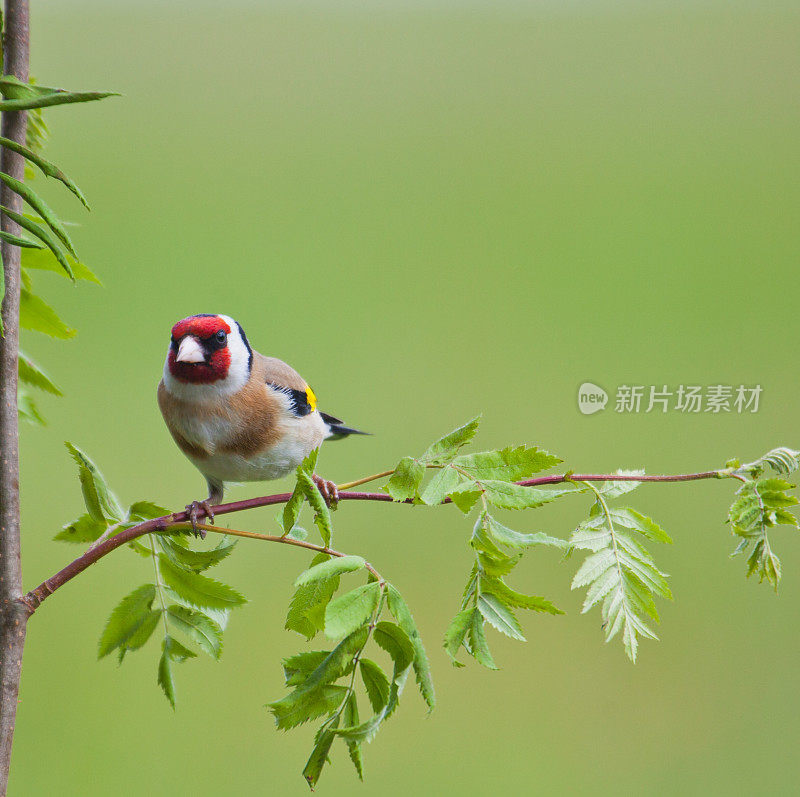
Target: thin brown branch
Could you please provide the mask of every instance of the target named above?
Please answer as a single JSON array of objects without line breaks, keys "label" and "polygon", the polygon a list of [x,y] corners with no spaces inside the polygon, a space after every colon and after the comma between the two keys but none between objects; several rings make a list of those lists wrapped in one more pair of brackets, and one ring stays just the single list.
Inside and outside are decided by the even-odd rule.
[{"label": "thin brown branch", "polygon": [[[57,573],[29,592],[21,599],[30,612],[34,611],[48,596],[112,551],[145,534],[153,532],[163,532],[177,526],[181,530],[188,527],[189,516],[186,510],[145,522],[124,530],[98,545],[92,547]],[[524,486],[532,486],[581,481],[633,481],[666,482],[689,481],[722,477],[728,475],[727,471],[707,471],[691,474],[638,476],[623,476],[615,474],[579,474],[567,473],[524,480],[516,483]],[[291,496],[290,492],[232,502],[213,507],[215,517],[261,507],[286,503]],[[387,493],[356,492],[346,491],[339,493],[339,501],[362,501],[395,502]],[[301,542],[285,537],[275,537],[247,532],[237,532],[237,536],[246,536],[297,545]],[[325,550],[304,541],[301,546],[316,550]],[[202,526],[209,530],[215,530],[213,526]],[[442,503],[451,503],[449,498]],[[414,504],[405,500],[404,504]]]},{"label": "thin brown branch", "polygon": [[[204,524],[197,524],[197,528],[210,532],[231,536],[235,536],[289,545],[340,558],[348,555],[330,548],[287,536],[267,535],[241,530],[220,527]],[[382,575],[367,561],[365,567],[379,582],[383,582]],[[192,527],[190,523],[172,525],[167,531],[181,530],[191,531]]]},{"label": "thin brown branch", "polygon": [[[22,659],[28,613],[20,600],[22,589],[20,545],[19,468],[17,401],[20,294],[20,249],[3,241],[1,245],[5,290],[2,303],[3,334],[0,338],[0,795],[6,793],[16,715]],[[29,57],[29,17],[27,0],[5,0],[4,74],[14,76],[24,83],[28,81]],[[20,144],[26,143],[27,112],[3,112],[1,130],[3,136]],[[24,158],[9,148],[1,148],[0,169],[20,181],[24,180]],[[4,184],[0,193],[0,203],[18,212],[22,209],[22,198]],[[4,231],[14,234],[19,232],[17,225],[3,214],[0,223]]]},{"label": "thin brown branch", "polygon": [[391,469],[355,480],[353,481],[337,485],[337,490],[350,490],[355,487],[392,475],[395,469]]}]

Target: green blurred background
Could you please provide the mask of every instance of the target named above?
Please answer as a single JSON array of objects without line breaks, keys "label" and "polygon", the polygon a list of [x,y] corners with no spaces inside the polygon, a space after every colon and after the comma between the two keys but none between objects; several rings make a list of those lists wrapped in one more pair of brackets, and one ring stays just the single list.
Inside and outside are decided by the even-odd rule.
[{"label": "green blurred background", "polygon": [[[155,394],[172,322],[194,312],[225,312],[239,319],[258,350],[290,360],[312,383],[324,408],[376,435],[325,447],[321,471],[340,482],[382,469],[481,411],[483,447],[536,442],[583,471],[643,466],[653,473],[705,469],[782,444],[798,446],[796,339],[800,113],[797,102],[800,12],[796,3],[549,2],[545,3],[66,3],[33,3],[33,73],[44,84],[121,90],[125,97],[48,112],[53,137],[46,152],[80,183],[95,209],[88,218],[62,189],[36,184],[63,214],[80,222],[75,241],[105,288],[36,275],[37,288],[80,333],[67,344],[27,333],[23,345],[65,389],[66,399],[41,398],[49,427],[23,430],[24,575],[31,588],[78,552],[50,538],[82,509],[76,474],[61,441],[68,438],[89,451],[124,501],[146,498],[175,508],[202,494],[203,480],[175,448],[157,411]],[[398,713],[366,750],[366,783],[360,786],[342,748],[319,784],[323,794],[795,793],[800,700],[797,695],[800,561],[797,535],[782,527],[774,537],[786,574],[779,594],[744,578],[744,561],[727,558],[734,544],[723,521],[733,485],[715,482],[641,488],[634,501],[672,532],[676,545],[656,552],[677,597],[662,609],[661,642],[643,642],[639,664],[629,665],[618,642],[604,646],[597,613],[580,616],[581,596],[568,590],[575,564],[547,551],[529,555],[513,582],[567,609],[566,617],[525,616],[527,645],[491,636],[501,672],[451,668],[439,644],[469,569],[468,524],[458,512],[360,504],[343,506],[336,516],[338,547],[366,555],[401,587],[415,613],[433,663],[439,703],[431,718],[411,686]],[[247,593],[252,603],[231,618],[223,661],[197,660],[178,668],[179,708],[174,715],[155,683],[156,643],[117,666],[96,660],[96,640],[112,606],[151,574],[147,563],[122,550],[50,598],[28,627],[11,794],[300,794],[313,728],[280,734],[262,704],[283,694],[279,661],[304,643],[282,627],[293,578],[309,561],[302,552],[246,543],[218,574]],[[762,407],[756,415],[579,414],[575,391],[587,379],[614,391],[619,384],[762,384]],[[577,500],[507,519],[517,528],[566,535],[588,507]],[[246,529],[271,529],[275,511],[259,510],[237,520]],[[257,495],[263,488],[253,484],[230,491],[232,499]]]}]

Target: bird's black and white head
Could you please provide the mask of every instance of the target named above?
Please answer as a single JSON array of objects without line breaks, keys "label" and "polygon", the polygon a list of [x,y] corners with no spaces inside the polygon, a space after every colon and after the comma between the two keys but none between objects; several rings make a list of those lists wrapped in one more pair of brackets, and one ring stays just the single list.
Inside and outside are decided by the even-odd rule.
[{"label": "bird's black and white head", "polygon": [[180,399],[200,401],[234,393],[241,389],[249,379],[253,355],[247,337],[239,324],[228,315],[200,314],[185,318],[173,326],[168,353],[164,368],[164,384],[171,393]]}]

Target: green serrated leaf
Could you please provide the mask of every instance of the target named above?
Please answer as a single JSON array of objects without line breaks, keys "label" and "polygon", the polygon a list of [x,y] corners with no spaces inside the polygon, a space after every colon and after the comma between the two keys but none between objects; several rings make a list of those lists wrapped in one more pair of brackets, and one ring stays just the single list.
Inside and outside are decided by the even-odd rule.
[{"label": "green serrated leaf", "polygon": [[564,495],[575,492],[574,488],[570,486],[543,489],[523,486],[512,483],[494,480],[482,480],[481,485],[484,489],[484,495],[489,502],[498,507],[509,509],[519,509],[534,508],[550,502]]},{"label": "green serrated leaf", "polygon": [[510,606],[557,615],[564,613],[556,607],[548,600],[542,597],[523,594],[512,589],[500,578],[486,574],[481,574],[481,589],[483,593],[489,593],[493,594],[504,603]]},{"label": "green serrated leaf", "polygon": [[159,663],[158,674],[158,682],[174,710],[176,704],[174,679],[171,666],[172,662],[180,663],[189,658],[193,658],[197,654],[183,646],[178,640],[166,634],[162,643],[162,655]]},{"label": "green serrated leaf", "polygon": [[494,542],[512,548],[521,549],[537,545],[544,545],[564,549],[567,545],[566,541],[559,538],[552,537],[541,532],[528,534],[515,531],[503,525],[492,516],[487,513],[486,518],[486,529]]},{"label": "green serrated leaf", "polygon": [[332,638],[338,638],[352,633],[360,627],[368,623],[378,606],[382,592],[380,582],[370,582],[340,596],[330,601],[325,609],[325,634]]},{"label": "green serrated leaf", "polygon": [[186,647],[176,639],[168,636],[169,637],[164,637],[169,640],[169,653],[171,660],[181,663],[190,658],[195,658],[197,654]]},{"label": "green serrated leaf", "polygon": [[561,462],[561,459],[535,447],[529,448],[524,445],[513,448],[509,447],[501,450],[480,452],[472,454],[458,456],[452,463],[476,479],[492,479],[504,481],[516,481],[528,478],[536,473],[550,468]]},{"label": "green serrated leaf", "polygon": [[464,514],[468,514],[480,498],[482,494],[482,490],[471,489],[471,485],[465,485],[450,493],[450,497],[452,501]]},{"label": "green serrated leaf", "polygon": [[20,328],[37,331],[58,339],[69,339],[75,336],[76,330],[66,326],[57,315],[53,309],[38,296],[23,288],[20,297]]},{"label": "green serrated leaf", "polygon": [[332,526],[330,510],[323,497],[310,475],[306,472],[302,470],[298,470],[298,484],[301,488],[309,504],[315,512],[314,521],[318,528],[324,544],[326,547],[330,545],[332,534]]},{"label": "green serrated leaf", "polygon": [[421,500],[428,505],[438,505],[460,485],[463,481],[463,476],[448,466],[436,472],[433,477],[427,484],[421,495]]},{"label": "green serrated leaf", "polygon": [[[368,637],[368,629],[364,626],[343,639],[312,673],[292,692],[283,698],[268,705],[275,718],[277,727],[283,729],[289,729],[335,709],[347,691],[345,687],[332,687],[331,682],[339,678],[346,669],[351,666],[354,655],[362,649]],[[331,690],[340,690],[338,702]]]},{"label": "green serrated leaf", "polygon": [[27,384],[54,395],[63,396],[62,392],[36,363],[26,355],[20,351],[18,355],[18,373],[20,382]]},{"label": "green serrated leaf", "polygon": [[373,661],[362,656],[359,661],[359,670],[369,699],[374,712],[379,713],[386,707],[389,697],[390,686],[388,678],[380,666]]},{"label": "green serrated leaf", "polygon": [[458,450],[466,444],[475,436],[482,416],[478,416],[444,436],[431,445],[422,456],[421,460],[426,463],[441,463],[450,461],[456,454]]},{"label": "green serrated leaf", "polygon": [[20,196],[44,219],[46,223],[74,258],[78,257],[71,240],[63,224],[52,210],[37,193],[32,190],[27,184],[5,173],[0,171],[0,179],[7,187]]},{"label": "green serrated leaf", "polygon": [[[359,725],[360,722],[356,696],[353,691],[348,698],[343,713],[342,720],[345,726],[352,727]],[[361,750],[361,743],[354,741],[346,740],[349,755],[358,775],[359,779],[363,782],[363,760]]]},{"label": "green serrated leaf", "polygon": [[187,571],[173,564],[171,560],[161,552],[158,557],[161,574],[165,583],[177,594],[186,601],[197,608],[229,609],[247,603],[246,598],[233,588],[216,580],[200,574]]},{"label": "green serrated leaf", "polygon": [[78,198],[87,210],[90,209],[83,194],[75,183],[54,164],[32,150],[10,139],[0,136],[0,146],[15,151],[34,164],[47,176],[60,181]]},{"label": "green serrated leaf", "polygon": [[615,526],[620,526],[637,531],[650,540],[672,545],[672,538],[650,518],[645,516],[632,508],[623,508],[621,509],[610,509],[609,513]]},{"label": "green serrated leaf", "polygon": [[386,621],[382,621],[376,624],[373,634],[376,643],[388,653],[399,671],[407,669],[412,663],[414,659],[414,648],[407,634],[397,624]]},{"label": "green serrated leaf", "polygon": [[157,680],[174,711],[176,705],[175,686],[170,657],[167,650],[167,644],[170,637],[165,637],[162,644],[162,654],[159,661]]},{"label": "green serrated leaf", "polygon": [[613,549],[607,548],[593,554],[586,559],[580,567],[572,581],[571,588],[576,589],[580,587],[588,585],[601,576],[608,568],[616,566],[617,559]]},{"label": "green serrated leaf", "polygon": [[45,245],[39,242],[28,239],[0,230],[0,240],[4,241],[12,245],[23,249],[27,248],[38,249],[42,249],[46,248]]},{"label": "green serrated leaf", "polygon": [[[70,250],[69,254],[64,254],[59,245],[57,239],[45,225],[36,223],[26,216],[18,213],[4,206],[0,206],[1,210],[11,219],[37,238],[43,241],[63,272],[74,282],[76,278],[72,266],[73,259],[77,263],[77,256]],[[30,255],[22,258],[23,265],[30,269]],[[24,249],[23,254],[35,251],[36,253],[43,254],[40,250]]]},{"label": "green serrated leaf", "polygon": [[302,508],[304,492],[298,480],[295,485],[294,489],[290,498],[285,505],[282,516],[283,520],[284,535],[288,535],[295,526]]},{"label": "green serrated leaf", "polygon": [[[339,586],[339,575],[315,581],[299,586],[292,597],[286,621],[285,628],[296,631],[311,640],[324,626],[324,617],[326,606]],[[319,554],[311,563],[320,563],[328,559],[327,555]]]},{"label": "green serrated leaf", "polygon": [[116,498],[110,490],[103,476],[94,464],[85,453],[69,442],[65,442],[65,446],[79,467],[79,478],[86,507],[91,517],[100,522],[118,523],[124,519],[124,513]]},{"label": "green serrated leaf", "polygon": [[335,738],[332,728],[339,723],[336,721],[330,728],[324,730],[316,741],[311,754],[303,770],[303,776],[313,791],[314,788],[317,784],[323,768],[328,759],[328,755],[333,742]]},{"label": "green serrated leaf", "polygon": [[287,686],[294,686],[302,684],[313,671],[322,664],[325,659],[330,655],[331,651],[327,650],[321,651],[305,651],[284,659],[282,663],[284,672],[285,682]]},{"label": "green serrated leaf", "polygon": [[311,567],[299,575],[295,581],[295,586],[300,586],[324,580],[348,572],[356,571],[364,568],[366,564],[366,560],[359,556],[353,555],[346,555],[346,556],[330,558]]},{"label": "green serrated leaf", "polygon": [[467,636],[469,643],[469,649],[472,656],[483,666],[494,670],[498,669],[491,655],[486,638],[484,628],[484,621],[480,611],[476,609],[472,613],[471,622],[467,630]]},{"label": "green serrated leaf", "polygon": [[522,553],[510,556],[501,553],[497,554],[479,550],[477,556],[482,572],[489,576],[504,576],[511,572],[518,563],[522,557]]},{"label": "green serrated leaf", "polygon": [[25,83],[10,75],[5,75],[0,80],[0,92],[5,99],[0,102],[0,111],[17,111],[28,110],[65,104],[94,101],[113,96],[121,96],[115,92],[71,92],[61,89],[41,86]]},{"label": "green serrated leaf", "polygon": [[39,411],[35,401],[31,395],[23,389],[19,388],[17,394],[17,406],[18,418],[35,425],[42,426],[46,426],[46,421]]},{"label": "green serrated leaf", "polygon": [[170,515],[171,511],[164,507],[148,501],[138,501],[130,506],[128,514],[128,519],[132,521],[140,522]]},{"label": "green serrated leaf", "polygon": [[413,499],[417,497],[419,488],[425,473],[425,467],[419,460],[408,456],[401,459],[385,487],[386,492],[396,501],[404,501]]},{"label": "green serrated leaf", "polygon": [[159,623],[162,616],[162,610],[159,608],[149,612],[145,619],[135,632],[123,643],[119,646],[120,662],[125,652],[139,649],[144,646],[151,637]]},{"label": "green serrated leaf", "polygon": [[[65,276],[69,276],[69,272],[64,268],[64,264],[58,260],[51,247],[47,249],[25,249],[22,253],[22,266],[27,269],[49,271]],[[55,239],[46,228],[38,228],[51,236],[53,245],[66,262],[75,279],[87,281],[101,285],[100,279],[83,263],[62,252],[55,243]],[[37,226],[32,222],[33,226]]]},{"label": "green serrated leaf", "polygon": [[218,564],[231,554],[236,544],[235,540],[226,536],[213,548],[208,550],[191,550],[183,538],[159,535],[159,544],[163,552],[176,566],[198,573],[202,572]]},{"label": "green serrated leaf", "polygon": [[173,605],[167,608],[168,620],[175,628],[185,634],[210,656],[218,660],[222,653],[223,632],[219,625],[209,617],[200,611],[193,611],[183,606]]},{"label": "green serrated leaf", "polygon": [[393,585],[387,584],[387,602],[389,610],[408,637],[411,642],[414,652],[413,666],[417,685],[430,711],[435,707],[435,693],[429,661],[420,635],[407,604],[398,590]]},{"label": "green serrated leaf", "polygon": [[463,643],[469,629],[471,627],[473,616],[477,611],[473,608],[468,608],[462,610],[454,617],[444,635],[444,646],[445,650],[449,655],[454,666],[461,667],[465,666],[455,656]]},{"label": "green serrated leaf", "polygon": [[78,543],[87,543],[96,541],[108,527],[108,523],[104,520],[100,521],[92,518],[87,512],[71,523],[64,525],[61,531],[54,536],[53,540]]},{"label": "green serrated leaf", "polygon": [[648,617],[659,620],[654,600],[655,593],[668,598],[672,597],[664,574],[656,567],[650,554],[632,532],[636,532],[646,538],[662,542],[670,542],[668,535],[650,519],[631,509],[609,509],[603,496],[599,496],[588,520],[580,524],[570,541],[571,546],[591,551],[579,569],[573,581],[573,588],[587,586],[587,594],[583,606],[584,613],[599,603],[607,642],[621,632],[624,648],[631,661],[635,662],[638,654],[638,637],[658,639],[644,620]]},{"label": "green serrated leaf", "polygon": [[100,638],[98,648],[98,658],[102,658],[130,639],[148,618],[155,595],[155,584],[144,584],[122,599],[112,612]]},{"label": "green serrated leaf", "polygon": [[495,629],[508,636],[521,641],[525,640],[521,627],[511,608],[504,604],[497,595],[488,592],[478,595],[477,607],[484,619],[492,625]]}]

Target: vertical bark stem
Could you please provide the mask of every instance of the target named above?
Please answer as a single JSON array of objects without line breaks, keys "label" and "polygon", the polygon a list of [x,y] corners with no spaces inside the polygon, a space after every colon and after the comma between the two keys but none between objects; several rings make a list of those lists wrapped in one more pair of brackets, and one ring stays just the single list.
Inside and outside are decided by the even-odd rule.
[{"label": "vertical bark stem", "polygon": [[[20,545],[19,469],[17,397],[20,288],[20,249],[2,242],[2,256],[5,279],[5,294],[2,305],[4,335],[0,340],[0,795],[6,794],[11,753],[16,716],[26,624],[29,613],[21,602],[22,584]],[[29,75],[29,13],[28,0],[5,0],[4,74],[13,75],[26,83]],[[26,138],[27,112],[2,112],[2,135],[23,144]],[[0,157],[0,169],[19,180],[24,179],[24,159],[18,154],[4,148]],[[22,199],[3,184],[0,196],[1,204],[20,212]],[[18,226],[2,215],[2,229],[17,234]]]}]

